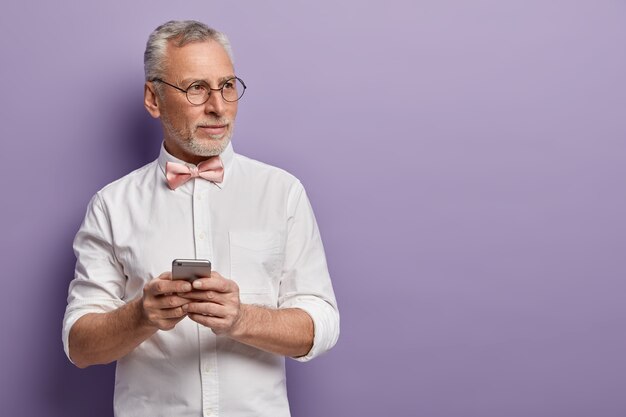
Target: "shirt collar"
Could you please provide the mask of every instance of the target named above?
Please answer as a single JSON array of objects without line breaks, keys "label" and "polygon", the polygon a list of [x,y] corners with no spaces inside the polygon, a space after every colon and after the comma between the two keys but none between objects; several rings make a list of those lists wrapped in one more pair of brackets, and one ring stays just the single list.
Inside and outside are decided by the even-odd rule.
[{"label": "shirt collar", "polygon": [[[220,155],[224,168],[224,177],[221,183],[213,183],[219,188],[223,190],[232,174],[232,169],[234,157],[234,152],[231,141],[226,148]],[[174,162],[183,164],[189,166],[195,166],[194,164],[181,160],[173,156],[166,150],[163,142],[161,146],[160,153],[158,159],[158,164],[162,172],[164,181],[166,181],[166,173],[165,168],[167,162]]]}]

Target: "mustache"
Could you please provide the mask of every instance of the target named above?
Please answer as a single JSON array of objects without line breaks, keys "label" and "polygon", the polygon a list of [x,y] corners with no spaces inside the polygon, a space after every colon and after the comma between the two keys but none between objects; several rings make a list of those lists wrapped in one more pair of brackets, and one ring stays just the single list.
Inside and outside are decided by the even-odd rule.
[{"label": "mustache", "polygon": [[220,125],[228,125],[232,122],[228,119],[224,118],[220,118],[218,119],[210,119],[204,120],[195,124],[194,128],[203,127]]}]

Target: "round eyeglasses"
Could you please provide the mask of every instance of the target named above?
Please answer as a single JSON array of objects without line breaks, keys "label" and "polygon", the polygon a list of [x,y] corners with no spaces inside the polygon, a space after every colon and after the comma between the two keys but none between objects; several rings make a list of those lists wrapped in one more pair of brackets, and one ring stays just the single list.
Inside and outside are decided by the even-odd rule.
[{"label": "round eyeglasses", "polygon": [[156,81],[167,85],[186,94],[186,96],[189,102],[194,105],[201,105],[207,102],[212,91],[220,91],[223,99],[227,102],[236,102],[242,97],[245,91],[246,87],[245,83],[239,77],[233,77],[223,82],[219,88],[211,88],[207,82],[201,80],[193,82],[187,89],[182,89],[159,78],[156,78],[151,81]]}]

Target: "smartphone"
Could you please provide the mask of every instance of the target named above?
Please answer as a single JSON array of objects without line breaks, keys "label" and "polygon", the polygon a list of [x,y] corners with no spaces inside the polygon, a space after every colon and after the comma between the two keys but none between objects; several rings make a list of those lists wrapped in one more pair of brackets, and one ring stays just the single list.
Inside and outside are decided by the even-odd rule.
[{"label": "smartphone", "polygon": [[172,261],[172,280],[183,279],[191,282],[198,278],[209,277],[211,272],[211,262],[205,259],[176,259]]}]

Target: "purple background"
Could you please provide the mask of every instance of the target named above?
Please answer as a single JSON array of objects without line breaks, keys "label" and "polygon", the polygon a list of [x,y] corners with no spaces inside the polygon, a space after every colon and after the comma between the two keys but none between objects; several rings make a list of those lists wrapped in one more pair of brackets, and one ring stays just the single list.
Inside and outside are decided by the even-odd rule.
[{"label": "purple background", "polygon": [[156,157],[161,138],[159,126],[142,107],[143,51],[149,31],[167,19],[200,19],[228,33],[235,49],[237,71],[250,87],[241,105],[234,142],[236,151],[289,170],[307,186],[322,232],[342,314],[342,336],[334,351],[308,364],[289,363],[289,387],[293,416],[564,417],[626,416],[626,281],[626,199],[623,181],[626,175],[626,3],[622,1],[476,0],[385,1],[367,5],[357,0],[339,2],[277,1],[94,2],[62,0],[3,4],[0,19],[0,137],[2,141],[2,287],[1,403],[3,416],[111,416],[113,367],[72,368],[62,353],[61,322],[74,262],[71,244],[90,197],[104,185]]}]

